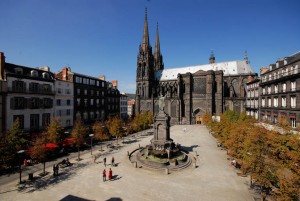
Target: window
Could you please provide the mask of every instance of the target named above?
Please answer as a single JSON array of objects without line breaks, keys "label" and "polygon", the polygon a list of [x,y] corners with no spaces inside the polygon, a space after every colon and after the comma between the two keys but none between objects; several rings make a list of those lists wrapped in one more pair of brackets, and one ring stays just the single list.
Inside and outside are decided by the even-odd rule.
[{"label": "window", "polygon": [[86,120],[88,119],[88,114],[89,113],[85,112],[83,114],[83,119]]},{"label": "window", "polygon": [[67,105],[70,106],[71,104],[71,100],[68,99],[67,101]]},{"label": "window", "polygon": [[77,89],[77,95],[81,94],[80,93],[80,89]]},{"label": "window", "polygon": [[278,98],[276,96],[274,99],[274,107],[278,107]]},{"label": "window", "polygon": [[38,77],[38,72],[35,70],[31,70],[31,77]]},{"label": "window", "polygon": [[77,106],[80,106],[81,102],[80,104],[80,98],[77,98],[77,102],[76,100],[77,104]]},{"label": "window", "polygon": [[87,89],[84,89],[84,95],[87,95]]},{"label": "window", "polygon": [[62,92],[61,88],[58,88],[57,91],[58,94],[61,94]]},{"label": "window", "polygon": [[264,95],[266,92],[265,88],[262,88],[262,94]]},{"label": "window", "polygon": [[50,113],[46,113],[42,114],[42,127],[45,128],[50,124]]},{"label": "window", "polygon": [[262,102],[262,107],[265,107],[265,99],[263,97]]},{"label": "window", "polygon": [[29,99],[28,100],[29,104],[28,105],[30,109],[38,109],[40,104],[40,99],[38,98],[31,98]]},{"label": "window", "polygon": [[76,77],[75,81],[77,82],[75,83],[82,83],[82,78],[80,77]]},{"label": "window", "polygon": [[271,98],[268,98],[268,107],[271,107]]},{"label": "window", "polygon": [[30,129],[38,129],[39,127],[39,114],[31,114],[30,117]]},{"label": "window", "polygon": [[291,91],[296,91],[296,81],[291,81]]},{"label": "window", "polygon": [[22,75],[23,73],[23,69],[21,68],[15,68],[14,70],[16,74]]},{"label": "window", "polygon": [[21,92],[25,92],[26,90],[26,83],[22,81],[13,81],[12,83],[13,87],[12,85],[13,88],[13,91]]},{"label": "window", "polygon": [[13,121],[15,122],[17,119],[19,122],[21,130],[22,129],[24,129],[24,115],[13,115]]},{"label": "window", "polygon": [[286,107],[286,97],[282,97],[282,107]]},{"label": "window", "polygon": [[84,99],[84,104],[86,108],[88,105],[87,106],[88,100],[86,99]]},{"label": "window", "polygon": [[282,83],[282,92],[286,92],[286,83]]},{"label": "window", "polygon": [[91,91],[91,96],[93,96],[94,95],[94,91],[92,89]]},{"label": "window", "polygon": [[66,115],[69,116],[71,114],[70,109],[67,109],[66,111]]},{"label": "window", "polygon": [[70,89],[66,89],[65,92],[66,94],[70,94],[70,92],[71,94]]},{"label": "window", "polygon": [[294,128],[296,128],[296,118],[290,118],[291,122],[291,126]]},{"label": "window", "polygon": [[93,106],[94,104],[94,99],[90,99],[90,105]]},{"label": "window", "polygon": [[97,96],[99,96],[99,91],[96,92]]},{"label": "window", "polygon": [[52,108],[53,106],[53,100],[49,98],[44,98],[43,101],[44,108]]},{"label": "window", "polygon": [[57,116],[60,116],[61,118],[62,114],[62,110],[58,110],[57,112]]},{"label": "window", "polygon": [[296,96],[291,96],[291,108],[296,108]]},{"label": "window", "polygon": [[49,77],[49,73],[45,72],[43,72],[42,75],[44,79],[49,79],[50,75]]},{"label": "window", "polygon": [[45,92],[51,92],[51,86],[48,84],[44,84],[42,88],[42,91]]},{"label": "window", "polygon": [[29,83],[29,91],[32,92],[38,92],[39,90],[39,83],[35,83],[31,82],[33,83]]},{"label": "window", "polygon": [[23,97],[13,97],[15,98],[11,98],[11,109],[24,109],[25,107],[25,102],[27,100]]},{"label": "window", "polygon": [[271,94],[271,88],[272,87],[268,86],[268,94]]},{"label": "window", "polygon": [[61,99],[57,99],[56,104],[57,106],[61,106]]},{"label": "window", "polygon": [[274,92],[277,93],[278,93],[278,85],[275,85],[274,88]]}]

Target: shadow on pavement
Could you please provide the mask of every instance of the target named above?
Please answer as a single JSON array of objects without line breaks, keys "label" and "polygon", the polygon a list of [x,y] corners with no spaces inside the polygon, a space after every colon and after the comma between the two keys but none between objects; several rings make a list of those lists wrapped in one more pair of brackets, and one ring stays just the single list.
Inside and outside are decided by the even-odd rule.
[{"label": "shadow on pavement", "polygon": [[180,148],[188,152],[192,152],[194,148],[200,147],[198,146],[200,145],[193,145],[189,147],[183,146],[180,147]]},{"label": "shadow on pavement", "polygon": [[95,201],[93,200],[85,199],[83,198],[71,195],[67,195],[67,196],[59,200],[60,201]]},{"label": "shadow on pavement", "polygon": [[77,170],[86,167],[88,164],[88,162],[84,163],[76,163],[69,167],[63,168],[61,168],[59,173],[57,177],[56,175],[55,177],[51,174],[49,174],[45,176],[35,176],[32,181],[28,180],[27,180],[18,186],[18,191],[21,192],[30,193],[39,190],[44,190],[61,182],[68,180],[73,176],[75,175]]}]

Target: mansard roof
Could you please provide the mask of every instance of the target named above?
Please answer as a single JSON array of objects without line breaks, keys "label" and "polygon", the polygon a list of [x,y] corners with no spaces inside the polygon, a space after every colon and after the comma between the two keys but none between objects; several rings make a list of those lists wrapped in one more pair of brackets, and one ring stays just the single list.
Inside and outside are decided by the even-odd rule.
[{"label": "mansard roof", "polygon": [[180,74],[192,73],[192,74],[200,70],[206,71],[210,70],[219,71],[217,70],[222,70],[224,74],[224,76],[236,75],[255,74],[252,68],[246,60],[241,60],[239,61],[235,61],[223,62],[208,64],[192,66],[183,67],[179,68],[174,68],[166,69],[158,71],[155,72],[155,79],[158,80],[172,80],[177,79],[177,75]]},{"label": "mansard roof", "polygon": [[[18,65],[9,63],[5,63],[5,71],[7,75],[11,75],[12,76],[25,78],[32,79],[48,81],[54,81],[54,75],[51,71],[50,73],[49,67],[38,67],[36,68]],[[32,71],[35,71],[36,75],[33,76]],[[42,75],[46,72],[47,76]],[[42,70],[44,69],[49,69],[47,70]]]}]

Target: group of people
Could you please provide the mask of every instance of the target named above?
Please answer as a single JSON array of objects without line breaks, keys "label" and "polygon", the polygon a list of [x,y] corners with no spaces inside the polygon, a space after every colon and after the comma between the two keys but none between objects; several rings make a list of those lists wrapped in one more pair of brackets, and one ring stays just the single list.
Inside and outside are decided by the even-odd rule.
[{"label": "group of people", "polygon": [[[114,157],[112,157],[111,162],[111,166],[114,167],[116,166]],[[106,157],[104,157],[103,162],[103,163],[106,168]]]},{"label": "group of people", "polygon": [[[111,167],[108,172],[108,180],[110,181],[112,180],[112,176],[113,172],[112,173]],[[106,170],[105,168],[102,172],[103,180],[104,183],[106,180]],[[112,157],[111,162],[111,166],[114,167],[115,167],[115,161],[114,157]],[[104,157],[103,162],[103,163],[106,168],[106,157]]]},{"label": "group of people", "polygon": [[[108,174],[108,180],[111,181],[112,179],[112,174],[113,174],[111,169],[110,167]],[[103,178],[103,182],[107,181],[106,180],[106,170],[104,169],[102,173]]]}]

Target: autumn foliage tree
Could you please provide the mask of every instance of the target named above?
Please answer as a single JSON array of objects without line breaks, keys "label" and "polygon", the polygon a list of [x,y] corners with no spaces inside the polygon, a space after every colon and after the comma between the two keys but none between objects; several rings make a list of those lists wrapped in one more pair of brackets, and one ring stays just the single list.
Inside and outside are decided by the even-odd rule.
[{"label": "autumn foliage tree", "polygon": [[123,136],[125,133],[123,128],[124,124],[122,120],[117,116],[116,116],[109,118],[109,120],[107,122],[108,129],[110,134],[118,139],[118,138]]},{"label": "autumn foliage tree", "polygon": [[[92,129],[94,133],[95,137],[95,139],[97,139],[101,141],[108,139],[110,139],[110,135],[108,129],[104,123],[98,121],[93,124]],[[102,146],[101,149],[102,151]]]},{"label": "autumn foliage tree", "polygon": [[53,118],[51,121],[51,122],[46,129],[47,137],[48,138],[50,142],[60,145],[63,139],[63,128],[61,126],[58,118]]},{"label": "autumn foliage tree", "polygon": [[[253,120],[243,113],[239,114],[233,111],[225,111],[221,117],[221,121],[219,122],[212,121],[209,126],[215,134],[219,141],[223,142],[229,154],[237,160],[242,165],[241,169],[243,174],[249,174],[254,184],[261,187],[263,198],[267,197],[271,193],[271,189],[275,189],[276,200],[299,200],[300,192],[300,140],[299,135],[291,134],[287,134],[283,135],[275,131],[269,131],[262,127]],[[279,125],[287,130],[290,129],[288,122],[281,120]]]},{"label": "autumn foliage tree", "polygon": [[47,159],[47,155],[48,149],[47,151],[46,144],[48,143],[48,139],[46,133],[42,133],[41,135],[37,136],[33,143],[33,146],[30,151],[31,158],[43,163],[43,172],[45,175],[45,166]]},{"label": "autumn foliage tree", "polygon": [[84,144],[85,140],[85,137],[88,131],[88,130],[85,126],[81,121],[82,120],[77,119],[75,122],[73,129],[71,133],[72,137],[75,138],[76,142],[75,144],[78,150],[78,160],[80,160],[80,147]]}]

